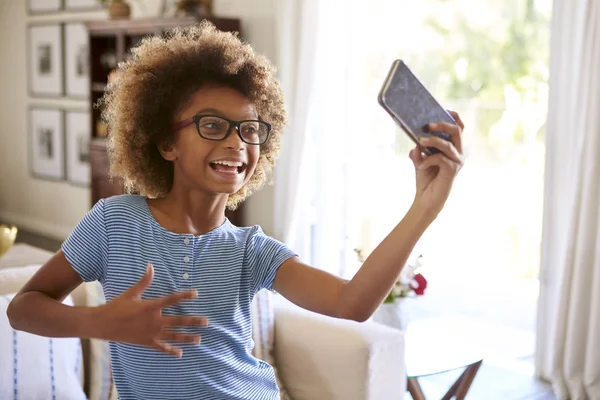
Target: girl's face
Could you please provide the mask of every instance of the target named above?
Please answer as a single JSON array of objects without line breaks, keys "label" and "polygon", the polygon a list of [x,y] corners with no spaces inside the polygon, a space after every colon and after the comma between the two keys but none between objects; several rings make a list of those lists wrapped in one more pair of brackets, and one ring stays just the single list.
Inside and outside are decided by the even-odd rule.
[{"label": "girl's face", "polygon": [[[173,162],[174,166],[174,185],[184,185],[187,189],[198,190],[210,195],[227,194],[233,194],[248,182],[255,170],[260,152],[260,146],[245,143],[240,137],[236,128],[231,126],[228,136],[224,139],[219,141],[206,139],[199,135],[195,122],[175,132],[175,140],[172,145],[161,149],[164,158]],[[209,86],[200,89],[193,94],[186,106],[177,117],[175,123],[199,115],[219,116],[233,121],[258,120],[258,114],[249,99],[234,89],[222,86]],[[208,121],[208,128],[212,127],[212,121]]]}]

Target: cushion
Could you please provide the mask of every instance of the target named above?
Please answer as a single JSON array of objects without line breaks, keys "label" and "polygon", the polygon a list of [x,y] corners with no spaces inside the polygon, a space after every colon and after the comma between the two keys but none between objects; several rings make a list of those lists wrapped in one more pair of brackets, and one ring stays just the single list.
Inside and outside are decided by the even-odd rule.
[{"label": "cushion", "polygon": [[[110,355],[109,342],[97,339],[90,339],[90,387],[89,400],[115,400],[118,398],[117,391],[112,376],[110,360]],[[92,282],[87,293],[88,297],[88,305],[94,307],[105,304],[105,299],[100,282]]]},{"label": "cushion", "polygon": [[[83,380],[82,355],[81,343],[78,338],[48,338],[12,329],[8,320],[7,313],[8,305],[15,294],[0,294],[0,398],[5,399],[79,399],[86,399],[82,386]],[[68,296],[63,303],[73,305],[73,297]]]},{"label": "cushion", "polygon": [[[84,355],[83,362],[89,370],[88,380],[89,396],[89,400],[101,400],[116,399],[116,391],[110,391],[113,387],[110,374],[108,350],[108,342],[93,339],[89,341],[89,346],[84,346]],[[17,267],[8,267],[0,268],[0,295],[4,294],[15,293],[22,287],[42,265],[28,265]],[[78,306],[96,306],[104,303],[104,299],[101,287],[98,282],[81,284],[71,295],[74,304]],[[88,342],[86,338],[83,342]]]},{"label": "cushion", "polygon": [[277,383],[280,389],[280,396],[281,400],[291,400],[280,378],[274,362],[273,347],[274,349],[274,318],[273,295],[270,291],[263,289],[256,294],[251,306],[252,326],[252,336],[255,346],[253,350],[253,355],[257,358],[262,360],[274,367]]},{"label": "cushion", "polygon": [[10,268],[20,266],[31,265],[35,264],[40,265],[44,263],[52,257],[54,253],[23,243],[16,243],[9,249],[7,253],[0,257],[0,269],[5,268]]}]

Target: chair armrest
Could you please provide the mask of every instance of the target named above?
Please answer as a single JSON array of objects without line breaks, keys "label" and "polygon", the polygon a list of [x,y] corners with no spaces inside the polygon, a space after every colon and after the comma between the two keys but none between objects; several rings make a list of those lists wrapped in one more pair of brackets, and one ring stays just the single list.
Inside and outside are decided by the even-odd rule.
[{"label": "chair armrest", "polygon": [[351,321],[332,318],[305,311],[278,298],[275,304],[275,319],[274,358],[278,373],[287,391],[294,400],[350,400],[403,399],[406,389],[406,372],[404,360],[404,337],[402,332],[374,322],[359,323]]}]

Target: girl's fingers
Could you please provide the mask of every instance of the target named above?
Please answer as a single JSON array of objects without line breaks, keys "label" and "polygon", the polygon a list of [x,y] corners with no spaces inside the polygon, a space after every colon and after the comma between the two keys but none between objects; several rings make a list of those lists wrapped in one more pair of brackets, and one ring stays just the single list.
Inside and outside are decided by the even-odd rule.
[{"label": "girl's fingers", "polygon": [[417,167],[418,167],[423,160],[423,156],[421,152],[421,150],[419,146],[417,146],[410,151],[409,156],[416,168]]},{"label": "girl's fingers", "polygon": [[175,356],[176,357],[181,358],[182,356],[183,351],[180,349],[176,347],[163,342],[157,339],[156,338],[152,347],[157,350],[164,353]]},{"label": "girl's fingers", "polygon": [[160,340],[173,342],[184,343],[190,343],[199,344],[201,340],[200,336],[198,335],[187,334],[173,331],[163,331],[159,337]]},{"label": "girl's fingers", "polygon": [[[421,145],[425,147],[433,147],[439,150],[447,157],[451,160],[459,164],[462,164],[461,154],[460,154],[458,149],[450,142],[440,138],[433,136],[429,137],[423,138],[420,141]],[[426,158],[430,158],[430,156]]]},{"label": "girl's fingers", "polygon": [[458,113],[454,111],[450,110],[447,111],[450,113],[457,123],[461,130],[464,130],[464,124],[461,119]]},{"label": "girl's fingers", "polygon": [[208,320],[206,317],[198,316],[163,316],[162,325],[169,327],[176,327],[197,326],[206,327],[208,324]]},{"label": "girl's fingers", "polygon": [[447,123],[443,122],[435,123],[429,125],[429,130],[435,132],[442,132],[448,134],[451,142],[460,154],[462,154],[462,145],[461,128],[457,125]]},{"label": "girl's fingers", "polygon": [[443,154],[438,153],[433,155],[426,157],[423,161],[418,167],[419,170],[426,170],[432,167],[438,167],[441,169],[451,170],[456,172],[459,168],[459,164],[455,163]]}]

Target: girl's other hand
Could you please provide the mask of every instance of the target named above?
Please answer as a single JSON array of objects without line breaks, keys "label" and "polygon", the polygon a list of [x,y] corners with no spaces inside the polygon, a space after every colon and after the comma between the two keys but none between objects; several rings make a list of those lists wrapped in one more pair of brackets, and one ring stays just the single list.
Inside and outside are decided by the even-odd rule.
[{"label": "girl's other hand", "polygon": [[100,336],[106,340],[122,342],[146,346],[178,357],[182,357],[182,350],[165,342],[194,343],[200,343],[200,335],[185,334],[172,330],[177,327],[204,326],[208,324],[207,318],[200,316],[166,316],[161,313],[163,309],[176,304],[182,301],[196,298],[198,293],[194,290],[178,292],[161,298],[150,300],[142,300],[142,294],[151,284],[153,277],[153,266],[149,263],[146,272],[138,282],[113,300],[98,308],[99,316],[99,327],[102,332]]}]

